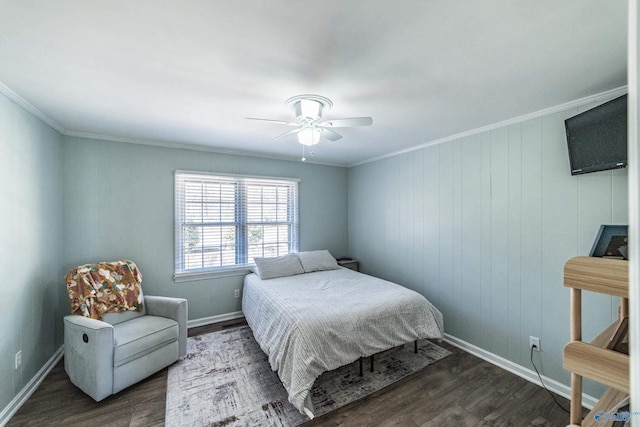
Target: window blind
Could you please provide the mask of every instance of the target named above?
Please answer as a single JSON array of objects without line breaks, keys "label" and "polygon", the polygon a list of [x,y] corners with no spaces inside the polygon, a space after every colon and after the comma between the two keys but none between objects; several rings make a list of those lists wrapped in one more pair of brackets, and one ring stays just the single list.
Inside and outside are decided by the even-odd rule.
[{"label": "window blind", "polygon": [[274,257],[298,251],[298,180],[242,176],[234,176],[176,171],[175,178],[175,275],[227,269],[252,265],[255,257]]}]

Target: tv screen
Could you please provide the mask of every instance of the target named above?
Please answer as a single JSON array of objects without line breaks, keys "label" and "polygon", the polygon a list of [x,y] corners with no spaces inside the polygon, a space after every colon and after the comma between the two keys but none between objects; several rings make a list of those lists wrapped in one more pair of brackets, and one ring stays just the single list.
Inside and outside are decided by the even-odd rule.
[{"label": "tv screen", "polygon": [[565,126],[569,155],[571,174],[575,175],[599,171],[627,167],[627,94],[610,101],[565,120]]}]

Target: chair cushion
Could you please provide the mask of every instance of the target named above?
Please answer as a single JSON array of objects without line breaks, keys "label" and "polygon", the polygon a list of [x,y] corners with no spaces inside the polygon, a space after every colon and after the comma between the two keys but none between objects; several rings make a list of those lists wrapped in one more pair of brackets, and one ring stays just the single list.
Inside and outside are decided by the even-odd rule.
[{"label": "chair cushion", "polygon": [[178,339],[179,331],[179,327],[177,322],[171,319],[156,316],[146,315],[121,323],[114,325],[114,366],[120,366],[154,351]]}]

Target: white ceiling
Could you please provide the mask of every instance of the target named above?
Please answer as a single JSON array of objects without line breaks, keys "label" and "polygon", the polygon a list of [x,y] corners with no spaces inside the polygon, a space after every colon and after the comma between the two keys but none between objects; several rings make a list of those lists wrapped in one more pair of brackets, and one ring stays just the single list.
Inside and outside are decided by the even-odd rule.
[{"label": "white ceiling", "polygon": [[337,142],[323,141],[314,148],[313,162],[349,165],[626,85],[626,0],[319,0],[237,0],[231,1],[197,0],[0,0],[0,88],[27,101],[64,133],[114,137],[120,140],[183,143],[221,150],[292,159],[300,158],[301,148],[294,136],[275,141],[271,138],[288,130],[286,126],[246,120],[249,116],[291,121],[293,114],[283,103],[293,95],[309,93],[329,97],[335,104],[324,118],[373,116],[374,126],[336,129],[345,137]]}]

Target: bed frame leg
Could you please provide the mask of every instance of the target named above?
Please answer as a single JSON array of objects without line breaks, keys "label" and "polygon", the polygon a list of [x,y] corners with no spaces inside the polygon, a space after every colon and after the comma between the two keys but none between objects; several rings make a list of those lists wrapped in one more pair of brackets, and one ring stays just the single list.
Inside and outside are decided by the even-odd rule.
[{"label": "bed frame leg", "polygon": [[363,377],[363,361],[362,356],[359,360],[359,376]]},{"label": "bed frame leg", "polygon": [[371,355],[370,358],[370,372],[374,372],[374,355]]},{"label": "bed frame leg", "polygon": [[418,340],[415,340],[414,343],[414,353],[417,354],[418,352]]}]

